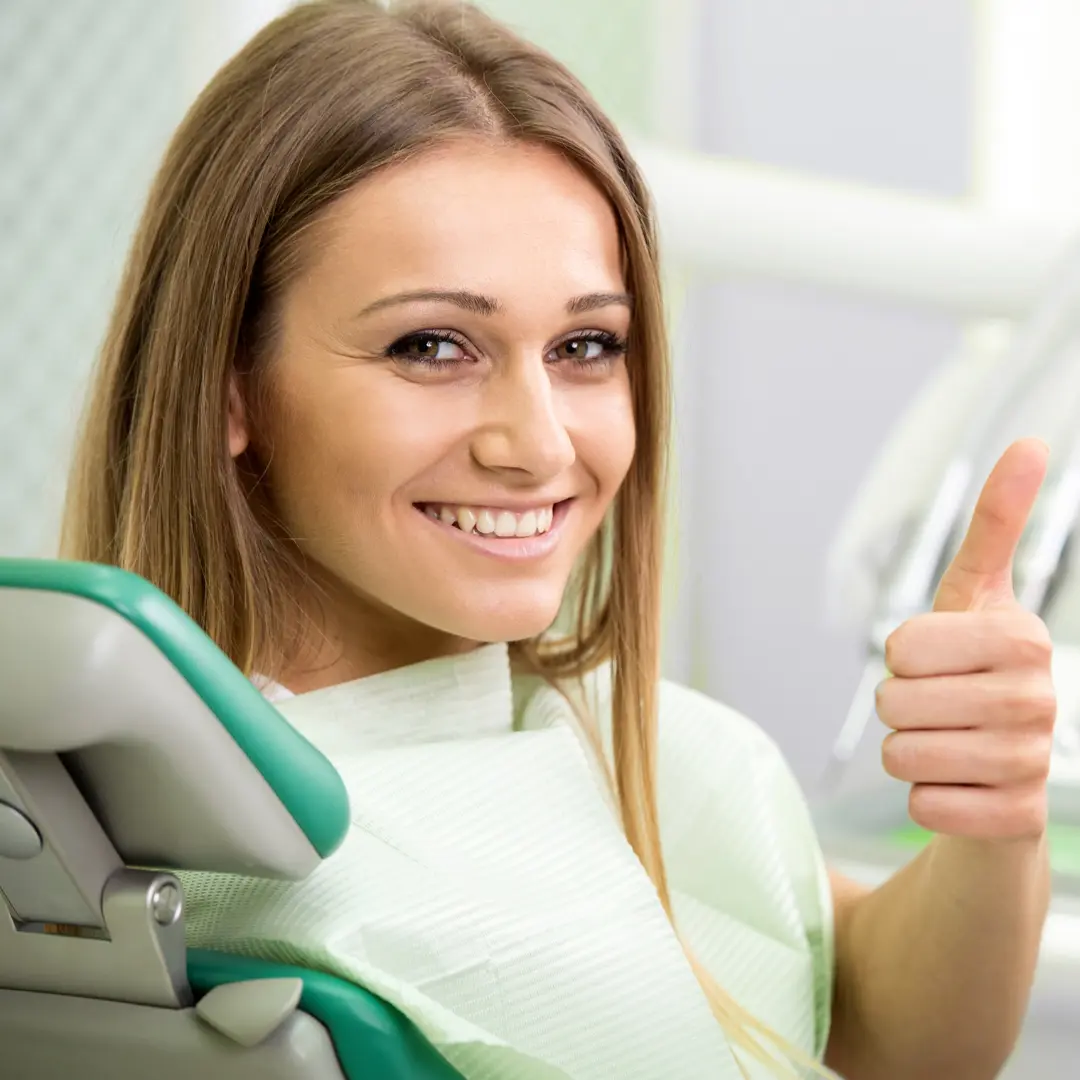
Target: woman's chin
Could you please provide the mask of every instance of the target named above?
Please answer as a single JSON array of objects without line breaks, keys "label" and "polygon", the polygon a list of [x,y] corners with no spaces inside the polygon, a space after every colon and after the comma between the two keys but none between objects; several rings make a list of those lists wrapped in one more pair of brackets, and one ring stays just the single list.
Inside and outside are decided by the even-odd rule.
[{"label": "woman's chin", "polygon": [[438,621],[442,628],[463,639],[484,643],[521,641],[537,637],[549,629],[559,614],[562,598],[561,592],[546,602],[514,603],[510,596],[503,601],[485,605],[482,601],[463,602],[457,611]]},{"label": "woman's chin", "polygon": [[520,641],[536,638],[550,628],[556,617],[553,613],[550,617],[538,618],[495,618],[487,620],[470,620],[469,631],[459,635],[463,638],[485,644]]}]

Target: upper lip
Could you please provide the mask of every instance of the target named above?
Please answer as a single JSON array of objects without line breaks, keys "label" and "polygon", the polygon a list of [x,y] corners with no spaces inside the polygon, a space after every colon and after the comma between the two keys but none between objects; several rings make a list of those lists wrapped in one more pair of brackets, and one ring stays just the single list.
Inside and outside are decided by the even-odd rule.
[{"label": "upper lip", "polygon": [[511,499],[504,496],[500,496],[485,500],[419,500],[417,505],[426,506],[475,507],[497,510],[505,510],[516,513],[523,513],[531,510],[535,511],[556,505],[573,497],[532,498],[528,500],[516,499]]}]

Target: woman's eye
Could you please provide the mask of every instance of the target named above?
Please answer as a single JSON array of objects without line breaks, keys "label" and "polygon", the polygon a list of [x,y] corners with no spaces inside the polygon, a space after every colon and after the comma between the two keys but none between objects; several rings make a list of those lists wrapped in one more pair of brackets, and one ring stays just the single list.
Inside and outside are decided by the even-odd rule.
[{"label": "woman's eye", "polygon": [[625,345],[614,336],[605,334],[600,336],[578,337],[569,339],[556,346],[552,351],[552,357],[556,360],[591,366],[601,364],[609,363],[625,352]]},{"label": "woman's eye", "polygon": [[430,333],[420,333],[401,338],[389,347],[388,354],[396,359],[434,366],[448,365],[467,359],[464,348],[454,340],[446,336]]}]

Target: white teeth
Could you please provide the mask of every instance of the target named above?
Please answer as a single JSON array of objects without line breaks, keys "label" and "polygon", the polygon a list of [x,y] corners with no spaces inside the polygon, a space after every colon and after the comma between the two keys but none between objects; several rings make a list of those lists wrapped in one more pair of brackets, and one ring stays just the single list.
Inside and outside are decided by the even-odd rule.
[{"label": "white teeth", "polygon": [[514,514],[508,511],[504,511],[498,514],[495,523],[495,535],[506,538],[515,536],[517,533],[518,523]]},{"label": "white teeth", "polygon": [[422,509],[426,516],[445,525],[458,527],[461,531],[503,538],[525,538],[546,533],[552,527],[554,508],[549,506],[534,510],[528,510],[518,514],[508,510],[493,510],[441,504],[425,504]]}]

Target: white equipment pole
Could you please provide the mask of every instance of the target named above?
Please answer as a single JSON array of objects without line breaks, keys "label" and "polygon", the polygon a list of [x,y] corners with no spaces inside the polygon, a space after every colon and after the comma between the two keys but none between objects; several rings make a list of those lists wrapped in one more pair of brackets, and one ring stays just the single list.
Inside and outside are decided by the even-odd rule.
[{"label": "white equipment pole", "polygon": [[765,278],[812,284],[849,293],[874,295],[970,317],[1015,317],[1026,312],[1056,265],[1078,217],[1076,213],[999,212],[967,202],[891,191],[751,164],[674,151],[638,140],[634,147],[657,201],[668,258],[708,276]]},{"label": "white equipment pole", "polygon": [[1070,226],[1080,221],[1080,123],[1076,120],[1080,99],[1080,63],[1076,60],[1080,41],[1080,5],[1074,0],[977,0],[975,9],[977,36],[976,132],[973,177],[974,195],[987,211],[1066,221]]}]

